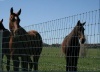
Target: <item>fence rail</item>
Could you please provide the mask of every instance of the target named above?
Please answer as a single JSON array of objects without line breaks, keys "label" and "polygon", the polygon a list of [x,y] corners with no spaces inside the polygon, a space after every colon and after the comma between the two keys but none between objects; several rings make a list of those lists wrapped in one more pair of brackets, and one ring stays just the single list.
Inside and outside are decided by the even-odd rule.
[{"label": "fence rail", "polygon": [[[88,72],[93,71],[91,72],[95,71],[97,71],[95,72],[100,71],[100,32],[99,34],[100,27],[99,29],[100,25],[99,16],[100,9],[99,9],[97,10],[86,12],[79,14],[74,15],[62,18],[49,21],[37,24],[35,24],[28,26],[24,27],[24,28],[26,31],[35,30],[39,32],[41,34],[43,42],[43,49],[39,62],[39,71],[46,71],[44,72],[57,71],[55,72],[60,71],[65,71],[65,59],[63,53],[61,51],[61,44],[66,35],[68,35],[72,30],[76,24],[79,19],[82,22],[86,22],[85,29],[85,33],[86,41],[84,46],[81,46],[82,51],[80,52],[84,54],[83,55],[79,57],[78,64],[78,70],[79,72],[84,71]],[[4,64],[3,64],[5,68],[6,62],[6,56],[3,60]],[[12,66],[13,66],[11,61],[11,69],[12,71]],[[0,58],[0,62],[1,60],[3,58]],[[1,57],[1,53],[0,55]]]},{"label": "fence rail", "polygon": [[3,31],[1,29],[0,34],[0,71],[2,68],[2,33]]}]

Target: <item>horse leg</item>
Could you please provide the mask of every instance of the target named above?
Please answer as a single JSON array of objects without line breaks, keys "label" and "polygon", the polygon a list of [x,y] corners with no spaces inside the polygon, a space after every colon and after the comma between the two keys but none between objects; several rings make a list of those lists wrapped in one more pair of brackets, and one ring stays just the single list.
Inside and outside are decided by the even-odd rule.
[{"label": "horse leg", "polygon": [[70,63],[69,61],[69,71],[77,71],[77,66],[79,53],[79,49],[78,51],[77,48],[72,48],[72,50],[69,55],[70,56],[69,59]]},{"label": "horse leg", "polygon": [[72,64],[71,66],[72,61],[71,57],[72,58],[71,48],[68,48],[68,50],[66,54],[66,71],[71,71],[72,69]]},{"label": "horse leg", "polygon": [[34,55],[33,59],[34,61],[34,71],[38,71],[38,63],[40,55]]},{"label": "horse leg", "polygon": [[68,56],[66,58],[66,71],[70,71],[71,69],[71,58],[72,57]]},{"label": "horse leg", "polygon": [[77,71],[77,67],[78,57],[72,57],[71,60],[71,66],[70,64],[71,68],[68,70],[72,71],[76,71],[75,72]]},{"label": "horse leg", "polygon": [[68,66],[70,72],[74,71],[75,66],[74,65],[75,61],[75,57],[73,57],[72,54],[69,58],[69,63],[68,64],[69,68]]},{"label": "horse leg", "polygon": [[22,56],[21,57],[21,61],[22,71],[28,71],[28,56],[24,56],[26,55]]},{"label": "horse leg", "polygon": [[68,69],[69,64],[68,66],[69,60],[67,56],[66,59],[66,72],[67,72],[69,68]]},{"label": "horse leg", "polygon": [[10,69],[10,55],[6,55],[7,59],[7,65],[6,68],[8,72]]},{"label": "horse leg", "polygon": [[72,60],[73,60],[73,64],[74,68],[73,66],[73,71],[77,71],[77,66],[79,55],[79,47],[77,50],[77,48],[73,51],[75,51],[74,54],[74,56]]},{"label": "horse leg", "polygon": [[13,70],[15,71],[19,71],[19,65],[20,61],[19,60],[18,55],[14,55],[12,56],[13,64]]},{"label": "horse leg", "polygon": [[72,67],[73,65],[72,70],[73,71],[77,71],[77,67],[78,57],[73,57],[72,60]]},{"label": "horse leg", "polygon": [[33,65],[32,61],[29,55],[28,59],[29,65],[29,71],[32,71]]}]

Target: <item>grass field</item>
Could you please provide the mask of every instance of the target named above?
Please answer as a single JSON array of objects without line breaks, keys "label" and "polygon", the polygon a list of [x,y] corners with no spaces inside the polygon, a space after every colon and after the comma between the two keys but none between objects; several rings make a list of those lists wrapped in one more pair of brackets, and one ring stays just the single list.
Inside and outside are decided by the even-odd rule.
[{"label": "grass field", "polygon": [[[50,71],[55,72],[64,72],[65,70],[65,59],[63,54],[62,53],[60,48],[50,47],[48,48],[43,48],[43,49],[39,62],[39,71],[46,72],[52,72]],[[78,70],[79,72],[82,71],[82,72],[85,71],[87,72],[90,71],[100,72],[100,49],[87,49],[86,57],[80,57],[78,61]],[[4,63],[6,61],[6,57],[5,56]],[[5,71],[6,71],[6,70],[4,67]],[[12,67],[11,68],[12,70]]]}]

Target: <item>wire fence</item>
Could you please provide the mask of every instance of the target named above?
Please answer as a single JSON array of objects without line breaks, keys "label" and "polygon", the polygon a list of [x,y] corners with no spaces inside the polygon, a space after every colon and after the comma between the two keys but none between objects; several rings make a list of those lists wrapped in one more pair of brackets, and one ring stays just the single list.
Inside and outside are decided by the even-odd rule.
[{"label": "wire fence", "polygon": [[[94,71],[99,72],[100,70],[100,35],[99,30],[100,26],[99,15],[100,9],[97,10],[86,12],[79,14],[74,15],[62,18],[49,21],[37,24],[35,24],[28,26],[24,27],[24,28],[26,31],[35,30],[39,32],[41,34],[43,42],[43,48],[42,52],[40,56],[39,63],[39,71],[48,72],[52,71],[57,72],[57,71],[60,72],[64,72],[65,70],[66,64],[65,57],[61,50],[61,44],[63,40],[65,37],[66,36],[70,33],[77,23],[78,19],[79,20],[82,22],[86,22],[85,27],[84,25],[85,31],[85,33],[86,41],[84,45],[81,45],[80,54],[78,62],[78,70],[79,72],[84,71],[89,72],[87,71],[92,71],[92,72]],[[7,58],[5,56],[3,59],[3,63],[0,62],[0,65],[1,63],[4,68],[4,71],[8,71],[6,69],[7,61],[6,63]],[[0,34],[0,40],[1,42],[0,47],[0,51],[2,50],[1,43],[2,45],[2,35],[1,37],[2,31]],[[13,71],[13,64],[11,59],[10,67],[10,71]],[[2,52],[0,52],[0,61],[2,60]],[[21,64],[20,66],[20,71],[21,69]],[[0,70],[2,70],[1,68]]]},{"label": "wire fence", "polygon": [[1,66],[2,62],[2,32],[4,31],[0,31],[0,71],[2,67],[1,68],[2,64]]}]

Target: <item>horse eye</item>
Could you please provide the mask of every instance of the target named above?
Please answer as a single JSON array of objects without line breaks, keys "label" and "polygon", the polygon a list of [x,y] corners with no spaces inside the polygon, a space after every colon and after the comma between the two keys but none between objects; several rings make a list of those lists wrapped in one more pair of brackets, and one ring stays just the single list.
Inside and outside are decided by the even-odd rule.
[{"label": "horse eye", "polygon": [[12,19],[13,19],[13,16],[9,17]]},{"label": "horse eye", "polygon": [[17,19],[17,17],[14,18]]}]

